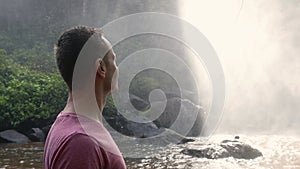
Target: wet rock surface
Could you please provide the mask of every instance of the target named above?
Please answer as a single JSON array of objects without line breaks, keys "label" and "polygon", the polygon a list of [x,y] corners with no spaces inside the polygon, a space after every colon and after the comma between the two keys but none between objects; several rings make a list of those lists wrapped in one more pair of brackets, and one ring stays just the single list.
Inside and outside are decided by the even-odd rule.
[{"label": "wet rock surface", "polygon": [[38,128],[31,128],[29,129],[24,129],[20,130],[16,129],[11,129],[5,130],[0,132],[0,143],[19,143],[24,144],[22,143],[37,142],[44,142],[46,138],[46,133],[42,129]]},{"label": "wet rock surface", "polygon": [[[159,105],[167,105],[164,111],[156,120],[143,119],[143,116],[134,118],[139,122],[132,121],[123,116],[117,109],[107,109],[102,113],[105,119],[113,129],[123,135],[138,138],[145,138],[154,137],[162,134],[163,142],[170,142],[178,144],[182,144],[193,141],[192,139],[188,139],[184,136],[200,136],[204,118],[204,112],[201,106],[195,104],[188,100],[180,98],[177,94],[172,95],[172,92],[169,92],[168,97],[170,97],[167,102],[164,100],[157,101],[153,107],[159,107]],[[5,136],[0,141],[0,143],[15,142],[20,142],[24,143],[31,142],[43,142],[47,136],[53,122],[45,120],[39,123],[39,125],[34,125],[29,121],[24,122],[15,128],[13,128],[14,132],[9,131],[0,131]],[[144,107],[148,105],[147,101],[133,94],[130,101],[136,106],[142,109]],[[187,130],[180,125],[172,125],[178,117],[177,124],[194,124]],[[181,108],[182,112],[180,118],[178,113]],[[19,135],[25,136],[23,138]]]},{"label": "wet rock surface", "polygon": [[29,138],[26,136],[22,134],[15,130],[11,129],[9,130],[7,130],[0,132],[0,143],[26,143],[30,142]]},{"label": "wet rock surface", "polygon": [[[154,120],[149,121],[149,119],[140,119],[146,117],[138,117],[140,116],[133,117],[138,121],[145,121],[145,123],[140,123],[130,120],[123,116],[120,112],[116,110],[104,111],[103,115],[105,119],[109,124],[112,128],[121,133],[128,136],[141,138],[150,137],[157,135],[163,132],[165,128],[171,129],[182,135],[186,135],[190,137],[195,137],[200,135],[202,130],[202,126],[204,122],[205,117],[205,113],[202,107],[193,103],[189,100],[183,99],[179,97],[174,97],[167,100],[163,100],[152,103],[154,108],[157,107],[163,107],[161,106],[166,105],[164,110],[159,117]],[[132,103],[136,108],[140,109],[144,109],[148,103],[140,97],[131,94],[131,103],[128,103],[128,107]],[[180,125],[174,125],[175,121],[179,124],[193,124],[188,131]],[[183,111],[179,114],[180,110]]]},{"label": "wet rock surface", "polygon": [[39,128],[33,128],[30,130],[33,132],[29,134],[30,141],[31,140],[35,142],[43,142],[45,139],[45,135],[43,131]]},{"label": "wet rock surface", "polygon": [[[173,97],[168,100],[164,111],[154,122],[158,127],[171,128],[179,133],[183,135],[187,135],[191,137],[196,137],[200,135],[203,125],[205,117],[205,113],[202,107],[198,105],[195,104],[189,100],[180,98],[178,97]],[[188,123],[192,123],[193,125],[187,134],[184,130],[182,132],[182,126],[180,125],[176,127],[175,128],[174,124],[176,120],[179,120],[178,123],[186,124]],[[159,103],[162,104],[166,104],[163,102]],[[181,114],[178,113],[180,112]]]},{"label": "wet rock surface", "polygon": [[178,143],[176,144],[184,144],[190,142],[194,142],[196,140],[188,138],[184,138]]},{"label": "wet rock surface", "polygon": [[238,159],[254,159],[263,155],[259,150],[254,148],[249,145],[236,140],[225,140],[218,144],[209,144],[201,146],[201,148],[197,149],[185,149],[181,151],[181,153],[187,155],[200,158],[215,159],[231,157]]}]

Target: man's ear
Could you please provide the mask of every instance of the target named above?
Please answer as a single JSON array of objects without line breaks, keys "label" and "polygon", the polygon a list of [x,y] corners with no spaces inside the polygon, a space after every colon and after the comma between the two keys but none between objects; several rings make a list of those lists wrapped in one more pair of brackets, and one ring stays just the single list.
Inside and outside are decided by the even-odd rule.
[{"label": "man's ear", "polygon": [[98,62],[97,66],[98,64],[97,71],[97,76],[99,76],[99,77],[104,79],[105,78],[106,70],[105,64],[103,60],[101,58],[100,60],[99,58]]}]

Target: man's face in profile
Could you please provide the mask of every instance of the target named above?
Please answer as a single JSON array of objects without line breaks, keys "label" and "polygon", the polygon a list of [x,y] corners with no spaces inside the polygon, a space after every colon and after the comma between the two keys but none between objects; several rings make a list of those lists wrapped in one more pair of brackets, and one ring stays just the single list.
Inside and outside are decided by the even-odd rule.
[{"label": "man's face in profile", "polygon": [[105,83],[105,89],[107,89],[109,93],[114,92],[118,90],[118,76],[119,72],[118,67],[116,63],[116,55],[112,49],[110,50],[109,50],[104,59],[104,60],[106,67],[106,75],[104,79]]},{"label": "man's face in profile", "polygon": [[[106,94],[109,94],[118,90],[118,67],[116,63],[116,55],[113,50],[112,47],[111,43],[103,36],[101,34],[101,40],[97,42],[99,42],[101,43],[99,47],[101,49],[99,50],[103,50],[107,51],[107,52],[103,58],[99,58],[99,67],[97,67],[98,70],[100,74],[99,74],[101,78],[101,86],[103,87],[97,86],[95,86],[97,91],[99,88],[103,88],[103,92]],[[101,52],[100,51],[100,56],[101,54]]]}]

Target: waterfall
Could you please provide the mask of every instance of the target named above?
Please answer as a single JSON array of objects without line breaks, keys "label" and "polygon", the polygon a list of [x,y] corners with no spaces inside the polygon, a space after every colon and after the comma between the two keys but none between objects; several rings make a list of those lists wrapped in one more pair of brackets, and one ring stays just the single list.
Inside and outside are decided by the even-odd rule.
[{"label": "waterfall", "polygon": [[85,18],[86,17],[86,13],[87,3],[88,0],[82,0],[82,17]]}]

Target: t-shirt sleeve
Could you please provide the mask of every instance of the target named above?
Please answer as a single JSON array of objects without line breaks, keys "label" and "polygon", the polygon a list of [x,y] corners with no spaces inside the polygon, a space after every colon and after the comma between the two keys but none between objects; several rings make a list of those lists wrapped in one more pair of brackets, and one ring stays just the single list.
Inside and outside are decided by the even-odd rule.
[{"label": "t-shirt sleeve", "polygon": [[54,163],[54,169],[101,169],[105,167],[104,164],[105,166],[101,153],[100,149],[94,141],[88,136],[84,134],[75,134],[69,138],[63,146],[60,152],[57,154],[58,156],[57,160]]}]

